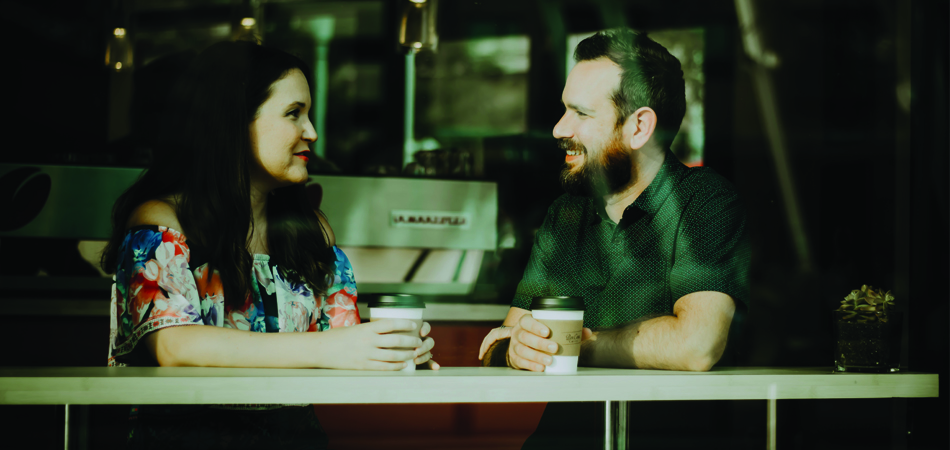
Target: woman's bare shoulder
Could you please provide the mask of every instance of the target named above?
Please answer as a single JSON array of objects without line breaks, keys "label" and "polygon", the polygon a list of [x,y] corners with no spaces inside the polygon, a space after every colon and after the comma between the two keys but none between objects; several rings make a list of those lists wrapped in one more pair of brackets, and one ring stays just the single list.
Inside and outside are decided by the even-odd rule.
[{"label": "woman's bare shoulder", "polygon": [[131,213],[127,224],[127,228],[143,225],[155,225],[162,226],[182,232],[180,224],[177,217],[176,209],[170,199],[155,199],[144,202],[140,205]]}]

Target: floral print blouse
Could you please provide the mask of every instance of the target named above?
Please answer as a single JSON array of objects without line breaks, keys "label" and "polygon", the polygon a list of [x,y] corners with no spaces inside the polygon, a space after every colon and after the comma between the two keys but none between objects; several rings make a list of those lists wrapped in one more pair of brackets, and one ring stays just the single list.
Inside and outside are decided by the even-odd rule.
[{"label": "floral print blouse", "polygon": [[200,248],[191,248],[182,233],[163,226],[146,225],[129,229],[119,250],[119,260],[112,291],[110,343],[108,366],[155,366],[156,362],[147,351],[136,346],[143,337],[153,331],[174,326],[207,325],[259,332],[310,332],[360,324],[360,318],[356,303],[357,293],[351,265],[345,254],[335,245],[332,249],[336,257],[333,281],[326,296],[314,295],[306,284],[292,282],[284,278],[277,266],[271,263],[268,255],[254,254],[250,290],[243,307],[232,309],[225,305],[222,285],[218,271],[209,272],[208,261],[203,259]]}]

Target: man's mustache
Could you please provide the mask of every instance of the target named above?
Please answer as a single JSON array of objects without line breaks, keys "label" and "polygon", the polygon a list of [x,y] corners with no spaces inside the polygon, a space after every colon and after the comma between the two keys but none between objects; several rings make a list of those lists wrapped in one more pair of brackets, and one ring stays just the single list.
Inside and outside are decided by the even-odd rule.
[{"label": "man's mustache", "polygon": [[567,138],[559,139],[558,146],[561,150],[568,151],[568,150],[575,151],[579,151],[585,154],[587,153],[586,147],[582,144],[571,139]]}]

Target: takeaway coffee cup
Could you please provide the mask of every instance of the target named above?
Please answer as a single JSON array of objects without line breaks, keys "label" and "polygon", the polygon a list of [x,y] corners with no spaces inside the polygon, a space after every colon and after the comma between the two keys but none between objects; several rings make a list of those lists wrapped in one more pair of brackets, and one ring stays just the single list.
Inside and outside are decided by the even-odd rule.
[{"label": "takeaway coffee cup", "polygon": [[532,302],[531,308],[533,317],[548,327],[551,331],[549,338],[558,344],[558,350],[553,356],[553,363],[545,368],[545,373],[556,374],[576,374],[583,326],[584,303],[581,297],[535,297]]},{"label": "takeaway coffee cup", "polygon": [[[400,334],[415,337],[421,337],[420,333],[423,323],[423,316],[425,305],[421,299],[413,295],[401,294],[386,294],[372,297],[368,302],[371,322],[388,318],[413,320],[416,324],[416,329],[412,331],[405,331],[393,332],[393,334]],[[414,372],[416,367],[410,360],[409,365],[401,371]],[[409,350],[415,350],[410,347]]]}]

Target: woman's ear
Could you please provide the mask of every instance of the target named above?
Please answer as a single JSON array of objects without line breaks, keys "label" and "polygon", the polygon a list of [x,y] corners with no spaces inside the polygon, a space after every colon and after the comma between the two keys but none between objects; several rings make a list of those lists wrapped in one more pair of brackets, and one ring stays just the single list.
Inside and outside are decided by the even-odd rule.
[{"label": "woman's ear", "polygon": [[649,107],[641,107],[629,116],[623,126],[623,135],[624,141],[631,149],[638,150],[645,146],[652,136],[656,127],[657,119],[655,111]]}]

